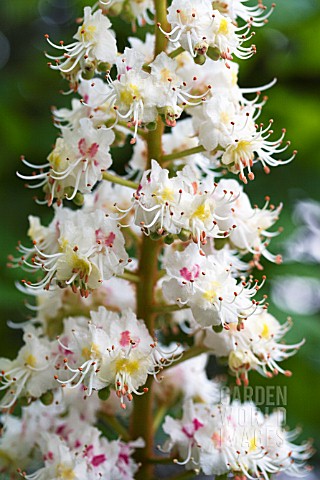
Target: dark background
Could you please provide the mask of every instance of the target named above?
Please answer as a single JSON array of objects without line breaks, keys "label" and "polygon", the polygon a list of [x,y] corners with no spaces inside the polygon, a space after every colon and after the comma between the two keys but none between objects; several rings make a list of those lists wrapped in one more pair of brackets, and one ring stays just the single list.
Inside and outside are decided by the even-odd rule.
[{"label": "dark background", "polygon": [[[6,320],[23,321],[26,314],[22,295],[14,288],[14,281],[21,277],[21,272],[6,269],[7,254],[14,252],[18,238],[25,242],[28,214],[39,215],[43,218],[50,217],[50,210],[36,205],[32,199],[33,192],[23,188],[23,182],[16,178],[15,173],[20,167],[19,157],[22,153],[33,163],[44,163],[58,132],[51,124],[50,105],[68,106],[71,98],[59,96],[59,90],[68,87],[57,73],[49,70],[43,55],[46,45],[43,35],[48,32],[57,43],[62,38],[68,41],[75,31],[74,19],[82,14],[83,0],[2,0],[0,7],[0,80],[1,110],[0,213],[1,217],[0,256],[0,310],[1,356],[15,357],[20,340],[20,332],[8,329]],[[257,55],[252,59],[242,63],[240,73],[240,86],[258,86],[270,82],[274,76],[278,78],[278,83],[269,93],[269,101],[263,111],[262,122],[274,117],[274,130],[279,132],[285,126],[293,145],[300,153],[290,165],[273,169],[269,177],[260,171],[247,190],[253,201],[262,206],[265,195],[270,195],[273,203],[285,202],[280,224],[284,226],[284,233],[272,243],[272,250],[276,251],[295,228],[291,220],[292,208],[297,200],[310,197],[319,200],[320,141],[320,2],[316,0],[279,0],[276,10],[266,27],[256,30]],[[319,450],[320,412],[320,314],[309,317],[296,314],[294,327],[287,338],[288,342],[296,342],[305,336],[307,343],[295,357],[285,362],[285,367],[295,372],[292,378],[279,377],[266,382],[258,375],[252,375],[252,385],[286,385],[288,389],[288,422],[291,428],[300,423],[303,427],[303,438],[314,437]],[[266,273],[269,279],[284,274],[318,276],[319,267],[293,263],[284,266],[266,265]],[[113,22],[120,39],[119,48],[124,47],[124,35],[130,27],[116,18]],[[285,321],[286,315],[272,305],[270,309],[281,321]]]}]

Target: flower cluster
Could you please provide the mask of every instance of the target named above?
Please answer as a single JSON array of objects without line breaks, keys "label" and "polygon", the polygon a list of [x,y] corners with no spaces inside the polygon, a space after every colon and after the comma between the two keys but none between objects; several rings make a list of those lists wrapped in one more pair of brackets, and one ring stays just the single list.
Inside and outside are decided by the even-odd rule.
[{"label": "flower cluster", "polygon": [[248,383],[248,374],[250,370],[256,370],[263,375],[269,377],[282,373],[288,377],[292,375],[291,371],[285,370],[279,366],[279,362],[293,355],[303,345],[304,341],[293,345],[288,345],[280,342],[291,327],[291,322],[289,321],[282,325],[278,322],[276,318],[265,310],[261,313],[255,313],[238,324],[231,324],[228,329],[223,330],[219,336],[212,330],[206,329],[205,336],[203,342],[218,357],[228,358],[228,364],[231,371],[236,375],[238,385],[242,380],[246,386]]},{"label": "flower cluster", "polygon": [[[236,377],[236,384],[247,386],[251,369],[267,377],[292,374],[279,364],[297,351],[303,342],[288,345],[282,342],[292,322],[282,324],[268,312],[267,295],[259,294],[267,277],[256,279],[254,269],[262,270],[264,259],[279,264],[282,256],[269,252],[269,241],[282,230],[273,230],[283,205],[273,206],[267,196],[263,208],[252,204],[245,186],[261,165],[264,171],[292,160],[296,151],[284,162],[278,158],[291,142],[284,143],[285,130],[273,140],[271,122],[256,124],[267,98],[260,93],[274,85],[275,80],[259,88],[243,88],[238,85],[238,67],[233,58],[247,59],[255,53],[251,28],[264,25],[275,7],[265,8],[260,0],[255,7],[246,0],[130,0],[100,0],[92,7],[86,6],[71,44],[53,43],[47,34],[47,42],[62,55],[48,55],[50,68],[61,73],[74,95],[68,108],[52,108],[52,117],[59,134],[45,164],[35,166],[22,156],[22,163],[33,170],[31,174],[17,173],[32,188],[42,188],[44,199],[36,197],[37,202],[52,207],[52,219],[46,227],[38,217],[29,216],[31,246],[17,245],[18,254],[9,257],[9,267],[22,267],[27,273],[18,288],[30,297],[27,304],[34,316],[21,324],[9,323],[23,331],[23,345],[14,360],[0,359],[0,405],[3,410],[3,435],[0,440],[0,471],[17,472],[28,480],[154,479],[153,464],[158,462],[152,443],[160,425],[169,438],[164,447],[173,462],[199,473],[238,480],[264,478],[281,471],[303,476],[310,453],[310,444],[292,445],[293,434],[284,430],[282,417],[278,412],[266,417],[251,403],[240,404],[223,396],[222,378],[211,378],[210,356],[219,358],[224,372]],[[124,50],[116,40],[117,15],[135,27],[153,26],[155,32],[128,38]],[[183,406],[182,420],[171,417]]]},{"label": "flower cluster", "polygon": [[98,288],[104,280],[110,279],[114,275],[123,273],[124,267],[128,261],[128,255],[124,247],[124,238],[116,222],[106,216],[104,212],[98,209],[93,212],[76,211],[60,207],[55,209],[55,216],[48,227],[42,227],[39,218],[30,216],[30,227],[28,233],[33,242],[33,247],[29,248],[19,245],[18,249],[23,256],[16,258],[12,258],[11,266],[24,265],[31,272],[44,271],[44,277],[37,282],[24,281],[29,287],[37,292],[44,288],[48,290],[52,287],[66,287],[70,285],[75,292],[79,289],[82,296],[87,296],[91,290]]},{"label": "flower cluster", "polygon": [[223,403],[207,405],[199,403],[194,403],[190,400],[184,404],[182,420],[177,420],[167,415],[163,427],[166,434],[170,437],[164,446],[165,450],[170,451],[177,448],[179,458],[175,459],[176,463],[183,465],[190,470],[202,471],[206,475],[217,475],[232,474],[234,479],[257,478],[269,479],[269,475],[285,471],[290,475],[299,476],[307,472],[306,460],[310,457],[310,444],[306,443],[299,446],[292,443],[296,435],[294,431],[290,433],[283,428],[283,415],[282,411],[276,411],[268,417],[263,415],[252,402],[242,403],[235,401],[229,403],[225,398]]},{"label": "flower cluster", "polygon": [[120,440],[108,441],[94,425],[99,409],[99,402],[86,402],[80,395],[68,394],[63,395],[56,395],[54,403],[46,407],[39,401],[33,403],[29,406],[23,408],[21,418],[11,415],[3,416],[3,433],[0,443],[0,466],[1,470],[8,468],[11,473],[17,470],[23,478],[44,480],[56,478],[63,479],[78,479],[76,480],[107,478],[132,480],[139,467],[132,457],[135,448],[143,447],[142,439],[127,443]]}]

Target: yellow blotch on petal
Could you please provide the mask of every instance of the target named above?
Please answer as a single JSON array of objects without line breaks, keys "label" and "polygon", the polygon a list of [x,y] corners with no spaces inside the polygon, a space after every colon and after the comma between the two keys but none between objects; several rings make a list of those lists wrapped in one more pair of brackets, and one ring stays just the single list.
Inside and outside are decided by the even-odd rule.
[{"label": "yellow blotch on petal", "polygon": [[30,354],[25,358],[25,363],[32,368],[35,368],[37,363],[36,357],[34,355]]},{"label": "yellow blotch on petal", "polygon": [[222,18],[220,24],[218,32],[218,34],[227,35],[229,32],[229,24],[226,18]]},{"label": "yellow blotch on petal", "polygon": [[137,360],[132,360],[125,358],[123,358],[116,361],[116,370],[117,372],[124,371],[130,375],[134,374],[135,373],[139,370],[140,366],[139,361]]}]

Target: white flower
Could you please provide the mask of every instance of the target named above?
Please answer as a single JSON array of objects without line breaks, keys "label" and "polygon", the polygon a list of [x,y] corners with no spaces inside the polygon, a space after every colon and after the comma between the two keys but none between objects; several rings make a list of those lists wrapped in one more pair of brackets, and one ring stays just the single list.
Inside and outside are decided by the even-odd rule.
[{"label": "white flower", "polygon": [[64,108],[58,109],[54,108],[52,112],[53,114],[56,126],[67,125],[73,130],[80,127],[80,120],[83,118],[90,118],[95,128],[99,127],[111,119],[113,124],[115,117],[115,113],[109,109],[107,104],[101,104],[101,98],[103,98],[109,93],[109,86],[99,78],[95,78],[94,81],[81,79],[78,88],[80,99],[76,98],[72,98],[71,109]]},{"label": "white flower", "polygon": [[297,476],[304,476],[307,470],[306,462],[311,456],[310,444],[294,445],[289,441],[295,437],[294,432],[286,432],[283,427],[283,419],[280,413],[274,413],[269,417],[265,417],[251,401],[243,404],[236,402],[207,406],[189,401],[184,404],[184,408],[182,420],[176,420],[167,416],[163,429],[170,437],[165,446],[170,450],[177,446],[182,461],[176,463],[186,465],[187,469],[198,468],[206,475],[221,475],[232,474],[236,479],[253,478],[261,478],[268,480],[272,474],[287,471]]},{"label": "white flower", "polygon": [[[114,140],[114,133],[104,127],[96,129],[89,118],[83,118],[79,120],[80,127],[74,131],[64,126],[62,129],[63,136],[58,138],[54,149],[48,157],[48,163],[44,165],[37,167],[22,159],[23,163],[27,166],[37,168],[41,172],[34,175],[28,176],[22,175],[18,172],[19,177],[25,180],[34,180],[39,182],[30,188],[43,187],[46,193],[46,199],[50,207],[55,197],[59,204],[64,197],[70,200],[74,199],[78,191],[82,193],[90,192],[97,182],[102,179],[103,172],[107,170],[111,165],[112,161],[109,149]],[[43,171],[43,168],[48,168],[48,170]]]},{"label": "white flower", "polygon": [[[176,60],[171,58],[166,53],[161,52],[150,65],[151,69],[151,75],[155,80],[155,84],[157,88],[157,107],[160,108],[160,112],[162,113],[164,107],[166,112],[165,119],[167,125],[173,127],[176,125],[176,118],[180,117],[182,110],[179,105],[180,102],[183,106],[188,105],[193,106],[202,103],[203,95],[197,96],[190,94],[188,90],[193,85],[188,78],[188,82],[184,82],[177,72],[179,64]],[[206,92],[207,94],[211,87],[207,87]]]},{"label": "white flower", "polygon": [[160,235],[167,234],[178,234],[183,230],[187,232],[199,246],[206,244],[206,238],[211,237],[215,238],[227,236],[234,225],[228,226],[228,230],[220,230],[220,220],[229,218],[232,210],[232,202],[227,190],[223,190],[209,178],[207,182],[198,182],[194,177],[192,169],[187,166],[174,177],[170,178],[168,170],[161,168],[156,161],[152,161],[151,169],[145,172],[142,178],[138,189],[134,196],[135,200],[135,224],[141,227],[145,233],[153,232]]},{"label": "white flower", "polygon": [[147,24],[153,25],[153,20],[150,14],[154,14],[154,5],[152,0],[131,0],[130,3],[125,2],[125,0],[99,0],[99,4],[103,11],[105,9],[112,15],[119,15],[124,14],[124,18],[128,21],[132,21],[132,30],[135,31],[136,29],[135,21],[137,21],[138,25],[143,27]]},{"label": "white flower", "polygon": [[44,456],[45,466],[30,475],[22,474],[27,480],[47,480],[47,478],[68,480],[66,479],[81,480],[87,477],[87,464],[86,460],[77,456],[58,435],[43,433],[42,432],[40,445]]},{"label": "white flower", "polygon": [[256,370],[261,374],[269,378],[280,373],[291,377],[291,372],[280,367],[279,363],[295,354],[300,347],[304,344],[304,341],[291,345],[281,343],[285,335],[291,328],[291,322],[289,321],[282,325],[270,314],[265,310],[261,313],[255,313],[237,325],[231,324],[229,329],[225,330],[218,334],[208,329],[205,332],[204,345],[219,357],[227,357],[230,370],[236,375],[238,384],[248,384],[248,375],[251,370]]},{"label": "white flower", "polygon": [[154,35],[147,32],[146,34],[145,41],[143,41],[139,38],[135,37],[129,37],[128,40],[130,44],[130,47],[144,56],[144,64],[148,64],[152,62],[154,58],[155,41],[155,37]]},{"label": "white flower", "polygon": [[[233,173],[239,173],[239,178],[247,184],[246,171],[248,169],[248,178],[253,181],[254,177],[252,170],[254,163],[260,161],[266,173],[270,173],[270,167],[283,165],[292,161],[297,152],[295,150],[289,159],[283,160],[277,160],[273,157],[286,150],[290,144],[282,145],[286,130],[282,130],[281,136],[276,141],[270,141],[269,138],[273,132],[271,129],[272,119],[265,128],[263,124],[257,125],[255,121],[260,113],[262,103],[254,103],[244,102],[244,107],[225,96],[214,95],[202,106],[202,111],[196,110],[194,114],[194,128],[199,131],[199,138],[200,142],[208,152],[216,151],[222,151],[221,164]],[[272,83],[264,87],[272,85]]]},{"label": "white flower", "polygon": [[[144,387],[142,392],[138,390],[146,383],[148,375],[156,376],[164,367],[173,362],[170,358],[175,351],[167,355],[158,347],[157,343],[150,335],[143,321],[137,320],[135,315],[130,310],[122,312],[121,318],[117,317],[116,321],[110,322],[109,329],[110,340],[112,338],[112,346],[109,351],[109,356],[105,361],[101,368],[100,378],[107,384],[113,384],[120,399],[122,408],[126,408],[124,401],[125,398],[130,401],[132,400],[132,393],[140,395],[149,390]],[[103,311],[99,309],[99,314],[92,314],[94,320],[97,315],[104,315]]]},{"label": "white flower", "polygon": [[91,290],[98,288],[103,280],[107,280],[116,274],[122,274],[128,259],[124,246],[124,238],[116,222],[106,217],[103,211],[99,210],[87,213],[80,210],[74,211],[60,207],[55,209],[55,216],[42,239],[33,241],[33,248],[19,247],[23,258],[17,260],[17,265],[23,264],[33,271],[44,271],[44,278],[38,282],[34,283],[24,281],[27,285],[29,290],[32,289],[36,292],[44,288],[49,289],[51,285],[64,288],[70,284],[75,292],[78,288],[82,296],[87,296]]},{"label": "white flower", "polygon": [[242,44],[246,41],[251,39],[253,35],[246,37],[250,30],[250,22],[246,25],[242,27],[237,27],[233,24],[231,19],[222,15],[219,11],[212,8],[212,3],[208,0],[202,0],[195,2],[180,0],[174,0],[168,10],[168,14],[167,19],[173,29],[169,32],[165,32],[160,28],[163,33],[168,35],[169,39],[174,43],[178,43],[194,57],[206,54],[209,48],[215,49],[222,58],[230,60],[233,53],[239,58],[248,58],[255,53],[255,46],[243,47]]},{"label": "white flower", "polygon": [[271,15],[275,8],[275,4],[272,4],[270,9],[267,12],[267,7],[260,2],[253,6],[247,5],[248,0],[215,0],[213,3],[214,8],[218,9],[222,13],[228,15],[234,21],[238,18],[250,23],[255,27],[259,27],[265,25],[268,21],[269,16]]},{"label": "white flower", "polygon": [[106,97],[101,99],[101,103],[109,102],[111,108],[115,110],[118,119],[123,119],[131,123],[135,128],[134,138],[130,142],[135,143],[138,127],[142,124],[147,124],[156,120],[157,116],[156,101],[157,93],[152,76],[143,70],[144,59],[142,54],[132,49],[126,48],[123,55],[117,58],[117,76],[115,80],[108,76],[109,89],[109,93]]},{"label": "white flower", "polygon": [[210,46],[219,50],[222,59],[232,60],[234,55],[241,59],[246,59],[251,57],[256,51],[255,46],[245,47],[242,44],[246,42],[252,38],[254,34],[247,36],[250,31],[251,24],[250,19],[247,24],[242,27],[235,26],[231,19],[220,14],[219,10],[213,10],[213,21],[208,33],[208,38],[207,40]]},{"label": "white flower", "polygon": [[57,367],[59,371],[55,378],[63,385],[72,388],[77,388],[84,382],[86,391],[89,397],[94,389],[98,390],[108,387],[114,387],[120,400],[122,408],[126,408],[125,399],[131,402],[133,394],[141,395],[149,389],[144,388],[142,392],[138,390],[146,383],[148,375],[156,376],[165,366],[171,364],[174,358],[171,352],[167,355],[158,347],[157,343],[150,335],[143,321],[137,319],[134,313],[129,310],[123,311],[121,316],[113,312],[107,311],[103,306],[96,312],[91,311],[91,318],[89,322],[84,318],[71,318],[65,321],[65,328],[59,340],[59,344],[65,357]]},{"label": "white flower", "polygon": [[0,379],[1,385],[0,390],[7,390],[0,403],[1,408],[11,408],[19,397],[23,396],[39,398],[44,393],[55,385],[52,383],[53,373],[53,362],[50,343],[47,339],[39,338],[31,330],[24,333],[24,345],[20,350],[15,360],[8,360],[4,358],[0,359],[1,367]]},{"label": "white flower", "polygon": [[[102,210],[111,218],[116,218],[120,215],[121,220],[126,224],[130,224],[132,217],[132,209],[130,208],[132,205],[132,191],[126,187],[118,184],[112,184],[111,182],[103,181],[98,186],[93,192],[85,196],[83,210],[90,212],[97,210]],[[136,229],[137,233],[140,229]],[[121,206],[121,208],[117,206]]]},{"label": "white flower", "polygon": [[190,244],[183,252],[174,252],[166,257],[164,266],[167,272],[167,276],[162,285],[163,293],[166,299],[180,306],[189,306],[197,323],[203,327],[221,325],[226,326],[230,323],[238,323],[239,319],[249,317],[258,307],[258,302],[251,300],[256,293],[257,283],[253,284],[245,281],[238,283],[233,277],[228,264],[219,263],[219,259],[212,255],[204,256],[194,244]]},{"label": "white flower", "polygon": [[175,460],[175,463],[182,465],[186,465],[186,469],[192,469],[198,463],[200,450],[196,437],[196,433],[204,427],[208,419],[208,415],[210,411],[205,404],[194,404],[191,399],[185,401],[183,408],[183,415],[181,420],[176,420],[169,416],[166,416],[163,426],[163,429],[166,434],[170,436],[170,439],[165,442],[164,449],[166,451],[170,451],[176,446],[182,461]]},{"label": "white flower", "polygon": [[222,230],[228,228],[233,221],[237,228],[231,230],[229,237],[231,245],[242,252],[251,252],[254,256],[254,262],[260,269],[259,259],[261,255],[272,262],[281,263],[282,259],[280,255],[275,255],[269,252],[267,248],[272,238],[280,233],[280,231],[272,232],[269,231],[270,227],[274,225],[277,220],[282,209],[282,203],[277,208],[270,204],[270,198],[266,196],[266,202],[262,210],[256,206],[252,207],[249,198],[239,183],[232,179],[224,180],[219,181],[219,185],[233,192],[233,211],[230,219],[225,221],[221,220],[220,225]]},{"label": "white flower", "polygon": [[48,35],[45,35],[49,44],[55,48],[61,50],[62,55],[57,57],[47,56],[49,58],[57,62],[55,66],[50,63],[51,68],[59,71],[74,83],[79,69],[84,73],[87,67],[94,72],[99,62],[114,64],[117,54],[117,47],[115,38],[111,29],[110,31],[111,24],[108,18],[102,14],[100,8],[93,13],[91,7],[85,7],[83,23],[78,29],[77,33],[73,37],[76,41],[66,46],[62,41],[59,46],[51,42]]},{"label": "white flower", "polygon": [[34,433],[31,428],[25,429],[21,419],[13,415],[6,414],[0,416],[2,427],[2,433],[0,439],[0,471],[16,472],[17,468],[24,468],[30,461],[30,454],[33,447],[33,439],[32,437]]}]

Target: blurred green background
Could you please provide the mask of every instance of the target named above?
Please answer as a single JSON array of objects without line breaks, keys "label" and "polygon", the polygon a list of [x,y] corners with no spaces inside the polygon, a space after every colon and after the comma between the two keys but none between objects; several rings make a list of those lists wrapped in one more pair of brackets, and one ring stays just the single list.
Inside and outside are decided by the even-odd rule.
[{"label": "blurred green background", "polygon": [[[46,45],[43,35],[48,32],[54,40],[69,39],[75,30],[73,25],[74,19],[81,14],[82,7],[86,2],[79,0],[2,0],[0,4],[0,65],[1,117],[0,142],[1,159],[0,166],[1,178],[0,199],[2,222],[0,257],[0,310],[1,356],[15,357],[21,336],[19,331],[9,329],[5,324],[8,319],[16,322],[23,321],[27,313],[23,301],[23,295],[15,289],[14,282],[21,277],[21,272],[6,269],[6,258],[9,253],[13,253],[18,239],[25,240],[28,214],[48,216],[48,209],[36,205],[32,199],[33,192],[23,188],[23,182],[16,178],[15,171],[20,168],[19,158],[22,153],[33,163],[43,163],[54,141],[57,133],[51,122],[50,105],[69,106],[70,98],[59,95],[59,89],[66,89],[66,85],[56,73],[49,70],[43,54]],[[296,200],[309,197],[319,200],[320,150],[318,143],[320,127],[320,0],[279,0],[275,12],[267,26],[257,30],[255,41],[258,51],[256,57],[241,64],[240,79],[241,86],[258,86],[270,82],[274,76],[278,78],[278,83],[269,93],[269,100],[264,109],[262,120],[275,119],[275,132],[286,126],[293,147],[300,151],[295,161],[287,166],[274,169],[268,177],[260,172],[246,190],[254,201],[261,206],[265,195],[270,195],[273,203],[283,201],[285,205],[280,222],[285,228],[283,234],[272,243],[271,251],[277,251],[292,231],[291,212]],[[303,438],[314,437],[319,451],[320,447],[320,314],[310,317],[301,315],[294,317],[295,326],[287,337],[288,342],[296,342],[305,336],[307,343],[295,357],[285,363],[285,367],[295,372],[293,377],[268,380],[268,384],[288,385],[288,422],[291,428],[301,423],[304,431]],[[291,264],[282,266],[266,265],[266,273],[269,279],[287,273],[317,277],[319,267],[314,265]],[[129,27],[117,18],[113,23],[118,34],[123,38]],[[270,310],[283,322],[287,318],[284,313],[271,306]],[[252,384],[261,385],[266,383],[260,376],[252,375]],[[319,452],[315,460],[320,459]],[[124,45],[123,39],[120,48]]]}]

